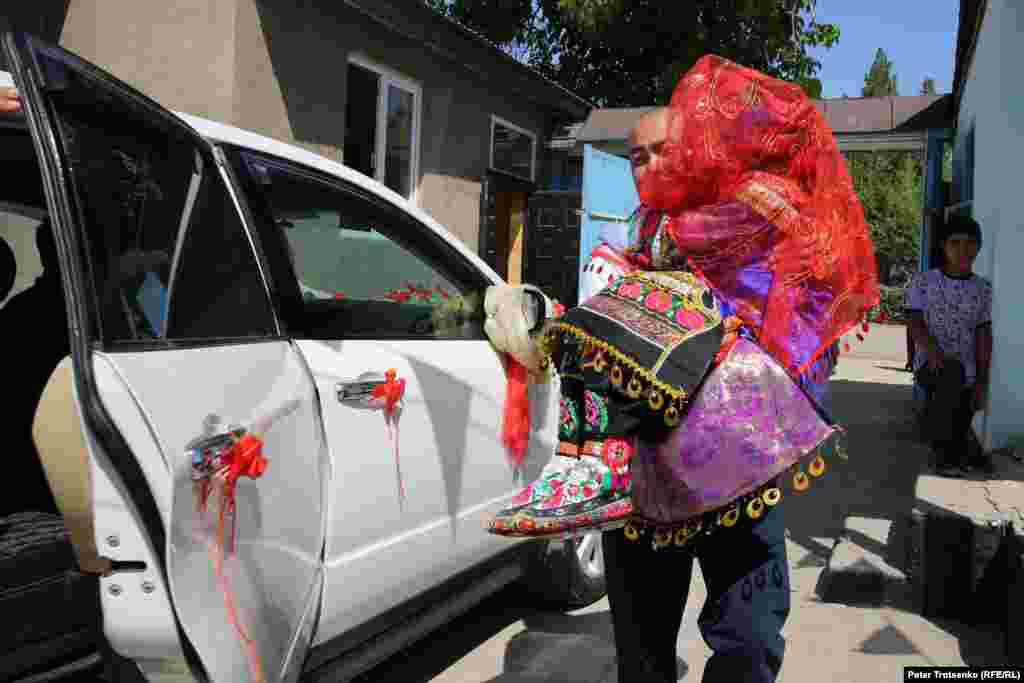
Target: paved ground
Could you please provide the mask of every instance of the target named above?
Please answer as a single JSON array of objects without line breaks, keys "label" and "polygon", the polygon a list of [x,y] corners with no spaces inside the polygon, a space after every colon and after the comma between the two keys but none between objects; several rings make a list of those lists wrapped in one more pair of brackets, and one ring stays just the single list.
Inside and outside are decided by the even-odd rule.
[{"label": "paved ground", "polygon": [[[920,665],[956,666],[1003,663],[1002,638],[997,628],[972,628],[958,623],[929,621],[909,611],[909,596],[904,588],[895,587],[880,607],[854,607],[820,602],[815,591],[830,549],[847,515],[895,520],[908,513],[913,503],[915,477],[926,461],[927,451],[918,443],[910,411],[910,375],[902,370],[905,361],[904,328],[882,326],[842,359],[832,384],[833,414],[849,431],[850,461],[831,470],[806,494],[793,497],[784,502],[789,530],[788,552],[792,571],[793,609],[785,631],[788,646],[780,681],[795,682],[871,683],[902,680],[902,667]],[[572,614],[552,614],[532,611],[520,593],[510,590],[480,606],[440,634],[416,646],[372,672],[364,680],[449,683],[615,683],[614,650],[607,600]],[[709,652],[695,627],[705,593],[700,573],[696,571],[679,641],[681,681],[699,682]]]}]

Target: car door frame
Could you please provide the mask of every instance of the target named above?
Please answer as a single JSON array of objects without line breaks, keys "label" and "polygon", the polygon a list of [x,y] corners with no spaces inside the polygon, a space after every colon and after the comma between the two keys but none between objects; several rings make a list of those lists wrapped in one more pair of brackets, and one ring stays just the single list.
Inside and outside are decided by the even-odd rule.
[{"label": "car door frame", "polygon": [[[275,326],[272,336],[253,339],[254,344],[269,341],[289,343],[300,360],[301,356],[282,329],[274,284],[263,264],[267,262],[250,214],[231,170],[220,149],[179,117],[82,58],[23,33],[0,34],[0,44],[21,97],[24,113],[37,155],[43,188],[57,247],[69,326],[75,393],[88,442],[98,447],[91,448],[94,464],[114,482],[142,536],[137,551],[143,553],[143,562],[113,560],[111,576],[140,571],[140,567],[155,566],[164,586],[172,585],[166,552],[170,532],[140,464],[101,396],[93,364],[93,352],[106,350],[100,323],[99,304],[92,286],[88,239],[81,225],[71,172],[66,166],[55,128],[55,115],[43,93],[47,76],[34,54],[48,52],[106,86],[146,119],[182,131],[219,174],[250,244],[267,295]],[[181,654],[194,681],[210,681],[207,669],[185,630],[177,610],[172,608],[170,613]],[[323,566],[323,530],[327,519],[324,514],[320,526],[320,589],[312,608],[310,631],[321,606]],[[206,348],[217,344],[206,339],[193,342],[164,342],[160,348]],[[104,547],[116,558],[117,539],[110,538]],[[304,375],[316,390],[308,369],[303,363]],[[319,401],[313,401],[319,417]],[[322,433],[322,421],[316,420]],[[147,350],[143,343],[138,350]]]},{"label": "car door frame", "polygon": [[[27,122],[35,144],[43,185],[60,262],[69,325],[71,358],[74,370],[74,383],[84,425],[98,442],[105,461],[101,463],[120,481],[148,542],[147,560],[156,564],[165,585],[169,585],[169,573],[166,558],[162,550],[166,546],[168,531],[141,467],[100,397],[98,385],[90,358],[93,350],[92,338],[98,335],[98,304],[88,285],[85,241],[74,226],[79,222],[65,188],[68,176],[53,129],[52,113],[48,111],[40,94],[43,86],[38,80],[39,67],[32,68],[22,62],[34,39],[23,34],[8,33],[3,36],[3,50],[20,95]],[[200,681],[210,680],[198,654],[186,635],[182,624],[175,613],[174,622],[184,657],[193,676]],[[115,561],[112,568],[116,574],[119,564]]]},{"label": "car door frame", "polygon": [[[372,192],[343,177],[311,165],[300,159],[290,158],[282,153],[253,148],[237,144],[224,144],[223,148],[236,175],[250,177],[251,173],[240,166],[246,163],[243,157],[250,156],[316,182],[321,182],[355,198],[371,202],[387,212],[401,215],[403,221],[425,233],[422,239],[438,243],[427,248],[435,255],[426,258],[429,264],[446,252],[460,262],[460,266],[477,278],[481,287],[501,283],[499,279],[462,254],[432,227],[404,207]],[[396,620],[404,619],[419,609],[408,604],[399,604],[351,631],[329,634],[326,641],[314,646],[311,656],[315,666],[320,666],[395,626]],[[291,311],[291,315],[301,316],[302,299],[295,274],[285,252],[282,235],[272,232],[276,228],[263,218],[254,218],[255,229],[260,232],[266,255],[273,255],[266,267],[278,284],[278,295],[284,299],[279,305],[282,311]],[[467,582],[465,576],[479,577],[475,570],[482,565],[461,566],[453,576],[430,588],[411,602],[421,606],[433,603],[440,595],[450,595],[453,587]],[[506,541],[495,544],[495,550],[483,563],[488,566],[518,565],[526,550]],[[282,313],[282,324],[285,328],[302,326],[289,324],[290,315]],[[519,576],[517,567],[513,572],[497,583],[508,582]],[[249,193],[248,183],[256,180],[239,180],[244,192]],[[510,473],[508,497],[514,496],[515,490]],[[482,329],[480,338],[467,340],[488,344]],[[375,339],[358,336],[353,340],[369,342]],[[501,453],[495,452],[495,464],[499,466]],[[325,570],[325,586],[331,582]],[[442,344],[445,339],[430,342]],[[401,630],[416,630],[412,626]],[[400,344],[401,339],[390,340]],[[417,337],[413,341],[423,341]],[[497,547],[507,545],[507,549]]]}]

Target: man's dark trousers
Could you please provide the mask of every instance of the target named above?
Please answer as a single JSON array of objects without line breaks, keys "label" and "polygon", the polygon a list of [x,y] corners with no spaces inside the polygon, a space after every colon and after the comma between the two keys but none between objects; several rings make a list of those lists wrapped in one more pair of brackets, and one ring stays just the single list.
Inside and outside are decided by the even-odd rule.
[{"label": "man's dark trousers", "polygon": [[676,683],[677,679],[677,641],[691,580],[694,559],[698,559],[709,594],[698,620],[699,629],[713,653],[705,668],[703,683],[769,683],[775,680],[782,663],[785,644],[781,631],[790,610],[790,580],[785,545],[785,529],[780,505],[771,509],[757,522],[744,519],[735,526],[700,540],[693,550],[672,545],[655,551],[649,534],[634,541],[626,539],[622,530],[604,532],[603,544],[609,595],[617,653],[620,683]]}]

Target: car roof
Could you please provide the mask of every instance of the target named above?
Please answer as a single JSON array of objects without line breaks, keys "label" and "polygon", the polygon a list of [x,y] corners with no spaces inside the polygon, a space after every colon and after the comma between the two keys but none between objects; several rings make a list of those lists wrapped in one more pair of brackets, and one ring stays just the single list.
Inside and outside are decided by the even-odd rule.
[{"label": "car roof", "polygon": [[[249,131],[211,120],[175,111],[176,115],[203,137],[212,142],[234,145],[271,155],[311,167],[327,174],[339,177],[385,200],[406,212],[439,234],[494,282],[501,282],[500,277],[476,254],[465,246],[463,242],[425,212],[381,183],[355,170],[302,148]],[[14,87],[12,74],[0,70],[0,87]]]}]

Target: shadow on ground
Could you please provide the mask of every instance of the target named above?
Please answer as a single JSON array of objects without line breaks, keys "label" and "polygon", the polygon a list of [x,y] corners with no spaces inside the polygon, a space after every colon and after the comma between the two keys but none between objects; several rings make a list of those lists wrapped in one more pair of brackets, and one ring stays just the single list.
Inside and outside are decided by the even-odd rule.
[{"label": "shadow on ground", "polygon": [[850,459],[844,461],[830,459],[830,471],[814,481],[808,494],[791,494],[785,502],[787,523],[790,539],[809,553],[802,563],[813,566],[826,560],[831,550],[831,541],[840,535],[845,517],[856,516],[897,520],[908,517],[913,506],[916,476],[925,463],[928,451],[920,445],[912,407],[911,387],[904,385],[834,380],[829,387],[832,418],[847,430],[846,447]]},{"label": "shadow on ground", "polygon": [[[831,383],[831,414],[847,431],[848,461],[831,460],[827,475],[815,480],[809,494],[789,494],[785,502],[789,539],[806,551],[793,568],[823,567],[848,515],[889,520],[895,523],[885,547],[867,537],[855,540],[879,552],[894,566],[906,572],[903,531],[915,502],[914,491],[917,474],[928,464],[928,449],[920,442],[910,385],[837,379]],[[494,648],[481,651],[489,663],[490,671],[472,672],[466,680],[491,683],[615,683],[615,655],[610,618],[606,609],[566,615],[531,607],[535,603],[522,589],[514,588],[493,597],[444,629],[361,677],[359,681],[425,683],[441,676],[444,671],[478,648]],[[971,666],[1004,664],[1001,632],[995,627],[932,619],[931,623],[958,639],[961,659]],[[890,622],[860,643],[852,642],[845,647],[867,654],[928,657],[913,643],[913,635]],[[888,591],[879,607],[913,613],[914,606],[908,585]],[[690,666],[679,660],[680,681],[690,679]]]},{"label": "shadow on ground", "polygon": [[[847,429],[849,460],[832,467],[831,475],[815,481],[813,495],[791,497],[788,502],[787,523],[791,540],[808,552],[795,566],[824,566],[831,550],[831,541],[842,533],[845,517],[854,516],[890,520],[892,524],[889,538],[885,544],[855,532],[850,533],[850,540],[884,558],[887,563],[909,575],[907,544],[911,509],[922,506],[914,499],[917,475],[929,466],[929,448],[923,443],[915,413],[911,387],[906,385],[836,380],[830,386],[832,417]],[[962,661],[971,666],[1000,665],[1006,662],[1002,632],[998,626],[981,623],[969,624],[948,619],[930,618],[931,623],[958,639]],[[853,648],[868,654],[893,655],[922,655],[899,627],[891,624]],[[887,591],[879,605],[907,612],[918,612],[909,583]],[[902,368],[875,366],[879,369],[902,372]]]},{"label": "shadow on ground", "polygon": [[[514,587],[486,601],[445,628],[443,632],[429,637],[359,678],[359,683],[427,683],[473,651],[508,629],[502,650],[500,642],[494,656],[501,657],[500,675],[472,679],[490,683],[616,683],[615,652],[610,615],[607,609],[568,614],[536,607],[536,599],[520,588]],[[690,668],[680,658],[678,662],[679,680],[684,680]]]}]

